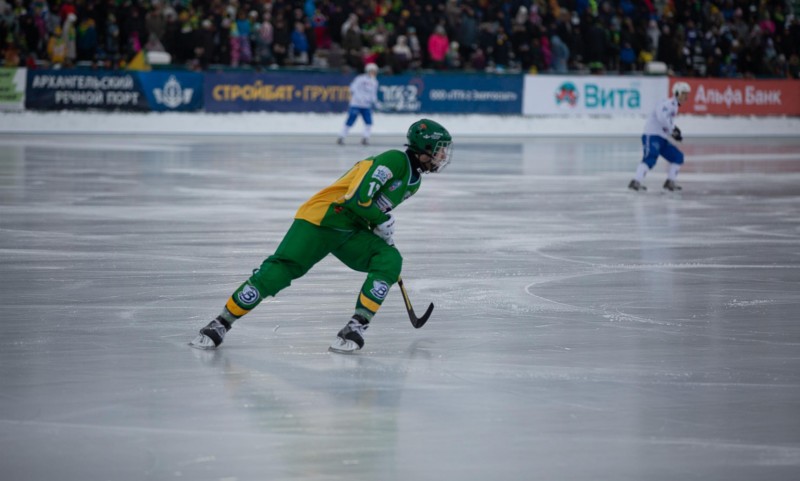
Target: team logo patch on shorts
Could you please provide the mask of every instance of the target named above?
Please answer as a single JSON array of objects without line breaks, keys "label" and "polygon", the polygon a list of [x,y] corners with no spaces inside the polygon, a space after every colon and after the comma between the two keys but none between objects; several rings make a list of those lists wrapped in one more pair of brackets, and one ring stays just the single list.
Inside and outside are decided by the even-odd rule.
[{"label": "team logo patch on shorts", "polygon": [[238,299],[242,304],[246,305],[250,305],[254,303],[259,299],[260,295],[257,289],[252,286],[248,284],[238,294]]},{"label": "team logo patch on shorts", "polygon": [[385,299],[386,295],[388,294],[389,288],[388,284],[382,281],[373,281],[373,287],[370,292],[374,297],[381,300]]}]

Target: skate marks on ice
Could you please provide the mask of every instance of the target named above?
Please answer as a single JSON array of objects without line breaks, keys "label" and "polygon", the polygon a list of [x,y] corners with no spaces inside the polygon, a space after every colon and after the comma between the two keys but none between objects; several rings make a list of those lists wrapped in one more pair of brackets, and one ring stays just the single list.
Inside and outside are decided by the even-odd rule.
[{"label": "skate marks on ice", "polygon": [[[639,155],[638,140],[469,139],[457,147],[457,158],[440,176],[426,176],[421,191],[398,211],[397,244],[404,256],[403,274],[416,309],[435,303],[435,312],[422,330],[411,327],[399,290],[393,289],[367,334],[365,348],[356,356],[333,355],[325,350],[350,314],[363,277],[331,258],[235,325],[218,351],[198,351],[185,345],[217,313],[232,290],[277,246],[299,203],[352,164],[355,149],[334,149],[331,138],[127,138],[115,148],[110,138],[7,138],[0,165],[0,268],[8,279],[0,297],[13,316],[5,319],[0,356],[4,369],[0,439],[6,448],[0,466],[9,478],[41,481],[56,479],[386,479],[530,479],[594,480],[599,476],[620,481],[671,481],[675,479],[793,481],[800,466],[798,328],[800,180],[796,168],[771,172],[794,160],[767,141],[706,142],[707,152],[688,149],[682,195],[630,195],[625,187]],[[660,191],[663,172],[652,171],[647,181]],[[738,149],[757,159],[724,158]],[[403,139],[374,139],[383,148]],[[759,151],[774,157],[758,164]],[[782,148],[800,151],[794,140]]]},{"label": "skate marks on ice", "polygon": [[[705,262],[700,259],[684,262],[619,263],[605,264],[539,252],[542,257],[563,263],[583,272],[541,278],[524,286],[525,293],[537,300],[538,308],[548,311],[588,314],[590,319],[576,322],[602,323],[604,319],[610,327],[651,330],[656,327],[661,334],[700,336],[737,342],[774,344],[788,346],[800,343],[799,339],[772,336],[759,322],[773,318],[780,322],[788,307],[799,304],[791,292],[800,278],[800,264],[757,264]],[[752,279],[760,288],[746,288],[741,285],[741,279]],[[593,295],[574,295],[579,290]],[[749,317],[750,322],[740,322]]]}]

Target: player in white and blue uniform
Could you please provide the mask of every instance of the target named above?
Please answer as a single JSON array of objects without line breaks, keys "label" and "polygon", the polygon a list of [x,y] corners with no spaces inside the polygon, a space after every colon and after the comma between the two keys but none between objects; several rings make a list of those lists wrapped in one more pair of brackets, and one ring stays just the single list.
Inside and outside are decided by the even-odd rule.
[{"label": "player in white and blue uniform", "polygon": [[348,111],[348,116],[337,141],[338,144],[343,145],[346,137],[350,129],[354,124],[359,115],[363,118],[365,125],[362,140],[362,145],[368,145],[372,126],[372,109],[378,104],[378,98],[377,96],[379,84],[377,79],[378,67],[375,63],[368,63],[365,68],[365,73],[357,76],[351,83],[349,87],[351,95]]},{"label": "player in white and blue uniform", "polygon": [[642,183],[647,173],[654,167],[659,156],[664,157],[669,163],[668,176],[663,188],[670,191],[681,190],[681,187],[676,184],[677,175],[684,161],[684,154],[667,138],[671,137],[678,142],[682,141],[681,131],[674,123],[680,105],[686,101],[691,90],[689,85],[684,82],[676,82],[672,89],[673,97],[664,100],[655,108],[646,121],[642,137],[643,155],[642,161],[638,166],[634,177],[630,182],[627,188],[638,191],[648,190]]}]

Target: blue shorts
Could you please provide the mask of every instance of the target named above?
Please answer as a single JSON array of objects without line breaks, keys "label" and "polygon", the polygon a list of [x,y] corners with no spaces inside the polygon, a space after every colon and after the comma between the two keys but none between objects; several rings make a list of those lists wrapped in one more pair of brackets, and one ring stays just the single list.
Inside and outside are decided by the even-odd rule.
[{"label": "blue shorts", "polygon": [[363,118],[366,125],[372,125],[371,109],[367,108],[357,107],[349,107],[348,112],[348,116],[346,122],[346,126],[352,126],[355,122],[358,116],[361,115]]},{"label": "blue shorts", "polygon": [[651,170],[654,167],[659,156],[663,156],[668,162],[680,165],[684,163],[684,155],[679,149],[664,137],[652,135],[642,135],[643,157],[642,162],[646,163]]}]

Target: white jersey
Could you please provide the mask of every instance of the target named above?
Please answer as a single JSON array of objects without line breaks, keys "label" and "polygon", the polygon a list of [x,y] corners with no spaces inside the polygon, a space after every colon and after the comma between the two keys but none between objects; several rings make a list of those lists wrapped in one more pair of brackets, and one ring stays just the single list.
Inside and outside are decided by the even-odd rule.
[{"label": "white jersey", "polygon": [[647,120],[644,127],[644,135],[655,135],[663,137],[670,137],[674,126],[674,120],[678,113],[679,105],[677,99],[673,97],[664,100],[652,111]]},{"label": "white jersey", "polygon": [[349,103],[350,107],[367,108],[371,108],[378,103],[377,95],[379,83],[377,79],[365,73],[357,76],[350,85],[351,99]]}]

